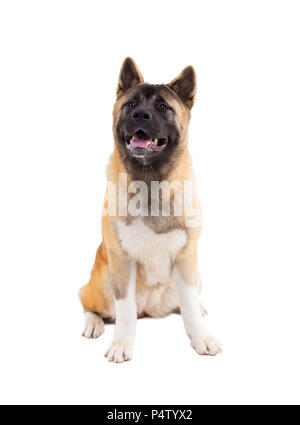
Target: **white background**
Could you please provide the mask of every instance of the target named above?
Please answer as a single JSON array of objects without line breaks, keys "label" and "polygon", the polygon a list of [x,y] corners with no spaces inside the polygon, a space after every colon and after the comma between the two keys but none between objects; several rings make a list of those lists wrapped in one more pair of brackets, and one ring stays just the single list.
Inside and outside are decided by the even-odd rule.
[{"label": "white background", "polygon": [[[300,24],[299,1],[200,1],[154,0],[150,2],[132,1],[2,1],[0,5],[0,173],[1,183],[0,214],[0,290],[0,400],[4,403],[299,403],[300,239],[299,163],[300,143]],[[216,358],[200,358],[190,347],[179,316],[139,322],[134,361],[121,365],[109,364],[103,355],[112,338],[113,326],[108,326],[102,338],[93,343],[80,338],[83,323],[81,307],[77,297],[78,290],[87,280],[101,236],[101,214],[105,185],[105,167],[112,149],[112,110],[119,69],[125,56],[134,56],[147,82],[168,82],[190,63],[198,73],[198,96],[190,127],[190,149],[193,155],[204,213],[204,229],[201,240],[199,260],[204,282],[203,303],[209,311],[210,328],[224,342],[224,353]]]}]

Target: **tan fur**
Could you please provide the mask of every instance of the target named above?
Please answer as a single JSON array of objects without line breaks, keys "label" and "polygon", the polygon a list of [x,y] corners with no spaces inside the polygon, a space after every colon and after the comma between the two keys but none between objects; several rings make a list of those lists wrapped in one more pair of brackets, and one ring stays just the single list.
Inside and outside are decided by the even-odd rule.
[{"label": "tan fur", "polygon": [[[103,241],[98,251],[89,283],[81,290],[80,297],[85,310],[97,313],[106,318],[115,319],[114,297],[122,299],[126,296],[129,272],[130,254],[126,248],[126,244],[122,243],[118,231],[118,222],[126,226],[132,224],[136,218],[130,217],[116,217],[104,216],[102,222]],[[157,237],[156,241],[168,241],[167,235],[171,232],[182,231],[186,235],[184,240],[181,234],[181,241],[185,240],[183,245],[179,245],[179,251],[166,254],[165,258],[169,258],[170,276],[172,268],[177,265],[190,285],[195,285],[197,281],[197,242],[201,229],[201,224],[196,228],[185,228],[186,218],[185,214],[181,217],[159,217],[155,218],[147,217],[140,219],[149,230],[157,235],[166,235],[165,239]],[[172,279],[164,282],[149,282],[145,274],[151,265],[140,263],[138,258],[133,259],[138,260],[137,279],[137,307],[139,316],[148,315],[154,317],[164,316],[179,308],[179,303]],[[178,127],[181,135],[180,148],[176,157],[176,162],[167,177],[168,182],[194,180],[191,159],[188,152],[188,126],[190,118],[190,112],[188,107],[170,93],[168,101],[176,113]],[[128,186],[134,178],[126,169],[126,165],[118,150],[117,145],[116,125],[122,105],[129,99],[123,89],[125,81],[119,81],[117,92],[118,96],[113,112],[114,124],[115,149],[110,159],[107,171],[107,179],[116,185],[118,194],[119,173],[128,173]],[[138,69],[135,75],[139,76],[135,82],[139,84],[144,82]],[[195,206],[198,205],[197,215],[201,216],[201,210],[195,198]],[[176,82],[179,77],[166,87],[168,91]],[[150,274],[155,275],[158,271],[150,270]],[[143,238],[143,234],[137,234],[136,238]],[[161,248],[167,250],[168,246]],[[191,105],[192,100],[188,99]]]}]

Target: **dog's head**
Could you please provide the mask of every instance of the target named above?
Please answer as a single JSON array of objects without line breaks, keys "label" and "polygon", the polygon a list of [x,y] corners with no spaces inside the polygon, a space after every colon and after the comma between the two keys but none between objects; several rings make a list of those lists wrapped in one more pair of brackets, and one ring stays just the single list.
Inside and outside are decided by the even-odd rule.
[{"label": "dog's head", "polygon": [[196,91],[196,77],[194,69],[190,67],[185,68],[183,72],[169,84],[163,85],[153,85],[145,83],[141,74],[135,63],[130,57],[124,61],[120,74],[117,90],[117,99],[114,109],[114,134],[118,149],[125,161],[135,167],[149,165],[152,170],[164,167],[173,160],[180,152],[186,148],[188,127],[190,116],[190,111],[194,103]]}]

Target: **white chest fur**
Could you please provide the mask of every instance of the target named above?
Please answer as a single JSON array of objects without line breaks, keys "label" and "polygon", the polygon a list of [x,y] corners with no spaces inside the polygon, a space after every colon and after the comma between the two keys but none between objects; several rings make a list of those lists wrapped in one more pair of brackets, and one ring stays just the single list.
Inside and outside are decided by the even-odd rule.
[{"label": "white chest fur", "polygon": [[127,225],[121,221],[117,221],[118,235],[123,248],[129,256],[142,265],[146,271],[147,285],[154,285],[158,283],[163,284],[169,282],[172,264],[177,254],[185,245],[187,241],[187,236],[185,231],[180,229],[174,230],[167,233],[159,234],[156,233],[144,223],[141,219],[136,219],[131,225]]}]

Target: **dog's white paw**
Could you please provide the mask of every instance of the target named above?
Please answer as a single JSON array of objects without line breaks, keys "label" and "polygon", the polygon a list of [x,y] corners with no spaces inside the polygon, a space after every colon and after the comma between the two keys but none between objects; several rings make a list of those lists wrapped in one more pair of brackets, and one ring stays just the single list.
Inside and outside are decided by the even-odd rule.
[{"label": "dog's white paw", "polygon": [[115,341],[107,351],[105,355],[107,358],[109,362],[121,363],[123,362],[132,360],[133,351],[131,346],[129,344],[123,343],[117,343]]},{"label": "dog's white paw", "polygon": [[88,339],[95,339],[100,337],[104,332],[104,323],[102,319],[99,315],[90,312],[86,312],[85,315],[85,326],[82,335],[83,336]]},{"label": "dog's white paw", "polygon": [[212,356],[216,356],[216,355],[221,353],[222,351],[222,344],[216,339],[210,335],[206,335],[206,336],[196,342],[192,342],[192,345],[196,352],[201,355]]}]

